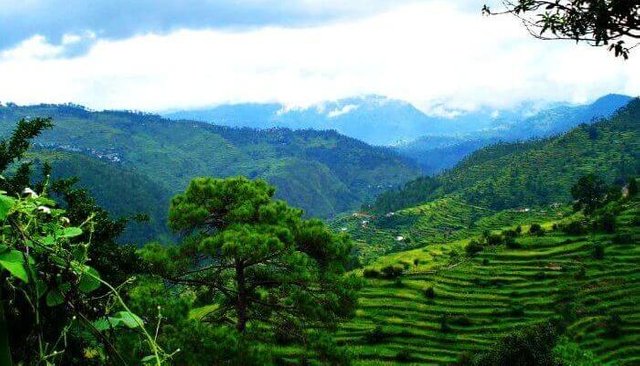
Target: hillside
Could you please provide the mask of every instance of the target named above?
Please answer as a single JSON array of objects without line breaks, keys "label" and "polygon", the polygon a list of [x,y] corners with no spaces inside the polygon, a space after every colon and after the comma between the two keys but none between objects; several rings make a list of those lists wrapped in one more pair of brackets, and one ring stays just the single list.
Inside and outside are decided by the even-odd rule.
[{"label": "hillside", "polygon": [[592,172],[600,174],[610,182],[638,174],[640,170],[640,100],[635,100],[610,119],[590,125],[582,125],[560,136],[530,142],[502,143],[485,148],[469,156],[454,168],[432,179],[423,178],[406,184],[404,188],[382,194],[373,205],[375,212],[384,213],[412,206],[431,200],[453,194],[463,197],[469,203],[492,209],[514,208],[548,204],[556,202],[566,202],[569,198],[569,189],[579,176]]},{"label": "hillside", "polygon": [[[149,182],[157,193],[149,206],[155,212],[166,212],[168,205],[167,198],[184,189],[189,180],[198,176],[224,176],[245,175],[252,178],[263,177],[277,186],[278,197],[306,210],[310,216],[329,217],[357,207],[363,202],[371,199],[384,190],[417,176],[418,170],[408,161],[386,148],[374,147],[331,131],[274,129],[262,131],[215,126],[209,124],[190,121],[170,121],[155,115],[118,111],[93,112],[77,106],[45,105],[25,107],[11,105],[0,108],[0,135],[7,136],[19,118],[31,116],[52,116],[56,127],[34,141],[39,148],[50,151],[69,152],[59,166],[66,173],[85,176],[84,184],[97,195],[98,202],[110,208],[115,215],[125,214],[141,207],[131,205],[133,200],[111,199],[123,192],[114,185],[112,191],[102,183],[116,180],[122,174],[135,174],[136,180]],[[100,176],[85,174],[79,167],[87,161],[87,156],[98,162],[92,162]],[[154,228],[148,232],[165,232],[160,214]],[[83,162],[77,161],[81,156],[85,157]]]},{"label": "hillside", "polygon": [[420,137],[414,140],[394,146],[395,151],[412,159],[424,170],[425,174],[432,175],[454,167],[460,161],[475,151],[498,142],[514,142],[538,138],[545,138],[554,136],[568,131],[582,123],[590,124],[602,119],[611,117],[616,111],[629,103],[632,98],[627,96],[611,94],[602,97],[590,104],[580,105],[561,105],[548,108],[529,113],[525,109],[519,114],[513,112],[505,115],[505,111],[496,111],[496,115],[491,125],[486,126],[481,123],[477,125],[477,130],[472,133],[453,135],[431,135]]},{"label": "hillside", "polygon": [[[399,266],[405,272],[396,279],[371,278],[370,273],[362,291],[356,318],[344,325],[338,333],[338,338],[354,352],[357,365],[389,365],[403,363],[434,365],[454,364],[462,355],[472,355],[492,349],[501,338],[512,332],[552,319],[564,324],[564,336],[559,340],[558,351],[573,365],[591,364],[606,365],[636,365],[640,360],[640,319],[637,314],[640,280],[637,264],[640,260],[640,248],[637,244],[640,239],[640,201],[636,200],[622,204],[616,223],[616,234],[594,233],[579,235],[568,235],[553,227],[581,218],[577,216],[534,218],[528,224],[541,223],[546,235],[540,236],[527,234],[529,225],[523,225],[523,234],[515,239],[519,247],[508,248],[503,245],[489,246],[473,257],[466,257],[464,247],[473,236],[437,244],[424,237],[430,243],[422,248],[380,257],[364,271],[377,274],[386,266]],[[515,223],[495,222],[490,229],[514,229]]]}]

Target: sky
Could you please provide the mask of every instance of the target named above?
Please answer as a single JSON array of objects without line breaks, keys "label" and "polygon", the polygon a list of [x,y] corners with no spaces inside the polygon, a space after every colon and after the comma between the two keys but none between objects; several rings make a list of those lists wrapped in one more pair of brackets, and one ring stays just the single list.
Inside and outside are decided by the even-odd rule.
[{"label": "sky", "polygon": [[481,107],[508,108],[530,101],[583,103],[609,93],[640,95],[640,50],[627,61],[615,58],[604,49],[564,41],[543,41],[532,38],[515,18],[509,16],[487,17],[480,13],[484,1],[464,0],[287,0],[0,0],[0,101],[23,104],[72,102],[94,109],[130,109],[154,112],[248,102],[278,102],[290,107],[302,107],[353,96],[375,94],[408,101],[429,114],[445,113],[449,110],[473,110]]}]

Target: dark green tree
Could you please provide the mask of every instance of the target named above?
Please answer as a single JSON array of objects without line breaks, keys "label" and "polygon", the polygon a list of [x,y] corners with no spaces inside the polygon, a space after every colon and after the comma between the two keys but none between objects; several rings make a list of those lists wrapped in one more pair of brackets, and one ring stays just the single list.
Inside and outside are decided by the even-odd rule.
[{"label": "dark green tree", "polygon": [[[486,4],[482,9],[484,14],[512,14],[519,18],[530,34],[537,38],[547,40],[572,40],[578,42],[585,42],[594,46],[606,46],[618,56],[627,59],[631,48],[638,44],[640,40],[640,2],[631,0],[555,0],[551,1],[535,0],[502,0],[504,9],[494,13]],[[636,43],[629,46],[627,42]]]},{"label": "dark green tree", "polygon": [[628,190],[628,195],[629,197],[633,197],[638,194],[638,184],[636,178],[633,178],[633,177],[629,179],[627,188]]},{"label": "dark green tree", "polygon": [[302,220],[302,211],[289,207],[284,201],[273,200],[274,188],[261,180],[252,181],[242,177],[228,179],[198,178],[192,181],[185,192],[172,198],[169,213],[169,224],[172,229],[183,234],[185,238],[180,246],[165,247],[157,244],[147,246],[143,252],[153,269],[170,283],[182,285],[184,289],[198,289],[202,303],[216,305],[205,318],[209,322],[223,324],[232,323],[239,333],[245,333],[249,326],[262,324],[274,330],[281,323],[293,324],[302,337],[305,327],[321,327],[334,325],[337,321],[351,315],[356,304],[357,283],[354,278],[345,276],[345,267],[349,258],[352,242],[345,236],[334,234],[320,220]]},{"label": "dark green tree", "polygon": [[[0,172],[6,173],[7,168],[12,164],[20,160],[31,146],[31,140],[38,136],[45,130],[53,127],[53,123],[51,118],[35,118],[31,119],[21,119],[9,138],[0,141]],[[21,193],[28,185],[31,174],[30,162],[22,162],[12,177],[4,177],[4,179],[0,179],[0,189],[5,191],[12,195]]]},{"label": "dark green tree", "polygon": [[606,183],[599,177],[593,174],[589,174],[580,178],[576,184],[571,189],[571,194],[575,200],[574,209],[579,210],[583,210],[585,214],[589,215],[593,213],[594,211],[605,203],[608,187]]}]

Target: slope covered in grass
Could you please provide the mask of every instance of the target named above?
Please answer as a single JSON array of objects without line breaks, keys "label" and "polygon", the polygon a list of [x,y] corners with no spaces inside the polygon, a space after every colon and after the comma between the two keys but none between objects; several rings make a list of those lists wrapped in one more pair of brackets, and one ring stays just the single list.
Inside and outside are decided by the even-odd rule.
[{"label": "slope covered in grass", "polygon": [[[594,233],[571,236],[553,228],[553,223],[572,219],[550,219],[542,224],[547,232],[545,236],[521,235],[516,239],[521,248],[509,249],[502,245],[487,248],[474,257],[465,256],[464,249],[470,238],[439,244],[430,244],[422,248],[381,257],[365,269],[378,270],[390,265],[405,268],[404,273],[397,279],[368,278],[361,294],[360,305],[356,318],[342,327],[337,336],[355,353],[358,365],[374,365],[406,363],[442,365],[453,363],[464,353],[472,354],[490,349],[498,339],[518,329],[554,318],[564,320],[567,325],[565,335],[583,351],[592,353],[597,365],[636,365],[640,360],[640,318],[637,313],[637,305],[640,300],[640,245],[640,202],[636,200],[622,204],[622,211],[617,218],[617,231],[613,234]],[[620,318],[618,335],[612,335],[612,319]],[[602,246],[604,254],[601,259],[597,259],[595,246]],[[433,289],[432,295],[426,294],[429,288]]]}]

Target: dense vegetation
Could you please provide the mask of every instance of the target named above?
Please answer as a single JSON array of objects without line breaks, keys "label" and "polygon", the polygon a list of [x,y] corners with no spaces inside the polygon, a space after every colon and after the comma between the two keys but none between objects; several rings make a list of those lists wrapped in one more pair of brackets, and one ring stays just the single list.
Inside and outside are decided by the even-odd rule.
[{"label": "dense vegetation", "polygon": [[[273,129],[261,131],[215,126],[204,123],[185,121],[169,121],[154,115],[125,112],[92,112],[78,106],[46,105],[23,107],[9,105],[0,108],[0,135],[7,136],[18,119],[28,116],[49,116],[54,118],[56,126],[35,140],[37,146],[46,151],[36,157],[51,159],[58,169],[53,172],[60,177],[67,174],[80,176],[82,185],[92,191],[98,202],[117,215],[127,215],[137,210],[151,214],[150,225],[131,228],[128,237],[141,242],[152,239],[155,234],[167,233],[165,225],[168,199],[183,188],[192,177],[203,176],[224,177],[238,175],[263,178],[277,186],[277,196],[304,210],[310,215],[326,218],[356,207],[383,191],[417,175],[418,169],[389,149],[374,147],[331,131]],[[151,199],[129,200],[115,199],[128,186],[132,194]]]},{"label": "dense vegetation", "polygon": [[361,271],[366,278],[356,318],[342,327],[337,336],[354,352],[359,365],[408,363],[478,365],[636,365],[640,359],[638,343],[640,320],[635,309],[639,298],[640,277],[637,266],[640,256],[637,243],[640,239],[640,200],[624,198],[606,204],[604,200],[592,215],[565,211],[563,215],[531,218],[528,225],[494,223],[490,231],[439,244],[430,243],[422,248],[381,257]]},{"label": "dense vegetation", "polygon": [[569,188],[582,174],[598,171],[608,182],[619,182],[640,172],[640,100],[635,100],[609,120],[599,122],[592,125],[583,125],[559,136],[537,141],[498,144],[483,149],[471,155],[454,168],[433,179],[423,178],[407,183],[403,189],[388,192],[378,197],[372,208],[378,213],[390,212],[451,194],[462,196],[469,203],[493,209],[503,209],[534,206],[567,201],[569,197]]}]

